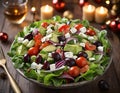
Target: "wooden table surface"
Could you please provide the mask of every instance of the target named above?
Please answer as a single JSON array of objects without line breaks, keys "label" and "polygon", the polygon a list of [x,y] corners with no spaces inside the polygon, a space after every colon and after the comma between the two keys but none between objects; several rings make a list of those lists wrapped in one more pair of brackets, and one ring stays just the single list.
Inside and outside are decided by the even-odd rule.
[{"label": "wooden table surface", "polygon": [[[107,71],[104,75],[100,77],[96,80],[91,83],[87,84],[84,85],[79,87],[68,89],[47,89],[42,87],[37,84],[31,82],[22,77],[15,69],[12,64],[12,62],[10,58],[8,57],[7,52],[9,51],[11,44],[13,41],[16,34],[20,31],[22,31],[23,27],[28,25],[33,22],[32,21],[33,16],[31,15],[30,10],[31,6],[36,6],[37,10],[38,18],[39,16],[39,10],[40,6],[46,4],[50,4],[51,6],[51,0],[29,0],[28,4],[29,10],[27,16],[25,20],[22,24],[18,25],[13,24],[8,21],[5,17],[3,13],[3,8],[1,0],[0,1],[0,32],[5,32],[8,34],[9,38],[7,42],[6,43],[0,42],[0,47],[2,47],[4,51],[5,56],[7,61],[7,64],[6,65],[10,73],[14,78],[19,86],[20,86],[22,93],[67,93],[74,93],[72,92],[79,93],[120,93],[120,48],[120,42],[118,37],[114,34],[110,32],[109,33],[108,37],[111,43],[113,51],[112,52],[112,56],[113,60],[112,63]],[[78,6],[77,1],[79,0],[74,0],[74,3],[70,2],[73,0],[66,1],[67,1],[67,4],[66,9],[70,9],[73,13],[74,14],[74,18],[78,18],[81,19],[82,12],[80,7]],[[14,93],[9,82],[8,78],[6,79],[4,79],[0,78],[0,93]],[[105,91],[100,90],[98,86],[97,85],[99,80],[103,80],[102,79],[108,82],[109,86],[110,84],[109,90]],[[96,22],[92,22],[91,25],[95,26],[96,28],[100,29],[100,25],[95,23]],[[55,11],[54,10],[54,15],[62,15],[62,13]],[[0,66],[0,74],[3,73],[4,73],[4,71]]]}]

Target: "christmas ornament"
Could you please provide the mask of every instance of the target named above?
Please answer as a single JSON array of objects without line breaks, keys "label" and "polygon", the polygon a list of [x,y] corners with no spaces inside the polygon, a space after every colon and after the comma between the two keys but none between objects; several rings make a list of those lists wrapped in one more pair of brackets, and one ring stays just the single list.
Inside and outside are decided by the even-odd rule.
[{"label": "christmas ornament", "polygon": [[72,19],[73,17],[73,13],[70,11],[68,10],[63,13],[63,17],[65,17],[69,19]]},{"label": "christmas ornament", "polygon": [[94,2],[98,4],[102,3],[103,0],[94,0]]},{"label": "christmas ornament", "polygon": [[63,11],[65,7],[66,3],[65,4],[64,0],[52,0],[53,7],[58,11]]},{"label": "christmas ornament", "polygon": [[0,33],[0,39],[2,42],[6,42],[8,40],[8,36],[7,33],[1,32]]},{"label": "christmas ornament", "polygon": [[88,5],[88,3],[89,5],[88,0],[79,0],[79,6],[82,7],[85,5]]}]

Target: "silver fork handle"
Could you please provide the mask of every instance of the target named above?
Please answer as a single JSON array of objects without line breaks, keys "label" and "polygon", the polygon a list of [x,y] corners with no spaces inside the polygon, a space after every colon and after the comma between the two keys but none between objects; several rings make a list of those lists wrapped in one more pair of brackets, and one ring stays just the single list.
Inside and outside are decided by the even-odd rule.
[{"label": "silver fork handle", "polygon": [[21,93],[21,91],[17,84],[13,78],[8,71],[5,65],[2,65],[4,69],[5,70],[8,77],[11,85],[15,93]]}]

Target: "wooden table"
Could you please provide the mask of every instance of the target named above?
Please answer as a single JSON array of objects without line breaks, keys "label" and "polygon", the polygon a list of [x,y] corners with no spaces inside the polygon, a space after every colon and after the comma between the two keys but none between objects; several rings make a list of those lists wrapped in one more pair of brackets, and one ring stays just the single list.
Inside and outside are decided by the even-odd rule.
[{"label": "wooden table", "polygon": [[[29,0],[28,5],[29,7],[29,11],[27,16],[25,20],[22,24],[18,25],[12,24],[4,17],[3,12],[2,2],[0,0],[0,32],[6,32],[9,36],[8,42],[5,43],[1,42],[0,41],[0,46],[3,48],[4,52],[7,62],[7,67],[9,71],[16,81],[20,87],[22,91],[22,93],[67,93],[74,93],[72,92],[79,93],[120,93],[120,51],[119,46],[120,48],[120,42],[118,37],[114,34],[110,32],[109,39],[111,43],[113,51],[112,52],[113,61],[111,65],[105,74],[101,77],[89,84],[86,84],[80,87],[73,88],[69,89],[48,89],[41,87],[38,85],[29,81],[24,78],[17,72],[13,66],[10,58],[8,57],[7,52],[9,51],[11,44],[13,41],[16,34],[20,31],[22,31],[23,27],[30,24],[32,21],[32,16],[30,12],[30,7],[35,5],[38,10],[38,17],[39,15],[39,9],[41,5],[46,4],[50,4],[51,6],[51,0]],[[81,13],[81,8],[76,4],[77,0],[73,1],[76,3],[71,3],[72,0],[68,0],[67,3],[66,9],[70,9],[74,14],[74,18],[77,18],[81,19],[82,11]],[[11,87],[8,79],[1,79],[0,77],[0,93],[14,93]],[[99,80],[102,80],[100,79],[106,80],[110,86],[109,90],[105,91],[100,90],[98,86],[97,85]],[[100,29],[100,25],[97,24],[93,22],[93,23],[90,24],[96,27],[96,28]],[[56,15],[57,14],[62,15],[62,13],[55,11],[54,15]],[[0,66],[0,73],[3,73],[4,71]],[[47,90],[48,92],[45,91]]]}]

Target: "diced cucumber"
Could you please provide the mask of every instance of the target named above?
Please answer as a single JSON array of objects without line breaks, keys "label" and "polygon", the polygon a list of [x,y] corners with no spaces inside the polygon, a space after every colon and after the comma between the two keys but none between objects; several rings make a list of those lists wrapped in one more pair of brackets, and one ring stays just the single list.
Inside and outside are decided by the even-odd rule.
[{"label": "diced cucumber", "polygon": [[88,58],[91,58],[93,55],[93,51],[86,50],[85,52],[88,54]]},{"label": "diced cucumber", "polygon": [[41,50],[43,51],[39,51],[41,52],[39,53],[42,57],[43,59],[47,59],[48,57],[48,52]]},{"label": "diced cucumber", "polygon": [[31,57],[31,61],[34,62],[35,62],[36,58],[36,56],[34,55],[32,56]]},{"label": "diced cucumber", "polygon": [[27,48],[23,45],[21,45],[17,48],[17,52],[15,52],[19,55],[23,55],[27,53]]},{"label": "diced cucumber", "polygon": [[33,46],[34,46],[35,42],[36,41],[32,40],[28,42],[30,43],[27,44],[27,48],[28,46],[29,48]]},{"label": "diced cucumber", "polygon": [[48,46],[47,46],[41,50],[48,52],[51,52],[57,49],[56,48],[54,45],[50,45]]},{"label": "diced cucumber", "polygon": [[74,54],[78,54],[79,51],[82,51],[82,47],[76,44],[77,45],[66,44],[64,48],[64,51],[69,51],[73,53]]}]

